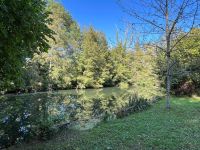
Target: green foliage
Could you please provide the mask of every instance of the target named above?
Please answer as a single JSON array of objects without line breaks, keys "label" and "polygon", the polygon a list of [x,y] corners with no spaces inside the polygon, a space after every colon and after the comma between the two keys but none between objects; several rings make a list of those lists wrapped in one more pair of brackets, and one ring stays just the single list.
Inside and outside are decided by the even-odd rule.
[{"label": "green foliage", "polygon": [[1,82],[0,86],[0,90],[6,90],[2,88],[6,88],[10,86],[12,82],[18,78],[21,72],[22,67],[27,58],[31,58],[34,53],[45,52],[49,49],[48,39],[53,37],[52,36],[53,31],[48,28],[48,24],[52,23],[49,17],[49,13],[46,9],[46,2],[42,0],[23,0],[19,1],[13,0],[1,0],[0,3],[0,51],[0,78]]},{"label": "green foliage", "polygon": [[124,89],[128,89],[129,88],[129,84],[125,82],[120,82],[119,85],[120,88]]},{"label": "green foliage", "polygon": [[[198,93],[198,91],[200,87],[200,71],[199,73],[200,67],[199,63],[200,53],[200,42],[199,44],[200,38],[200,32],[199,28],[195,28],[183,39],[175,46],[171,56],[171,63],[173,72],[172,75],[172,93],[179,95],[191,95],[195,93]],[[164,52],[159,52],[158,55],[157,59],[157,63],[159,68],[159,72],[160,78],[164,83],[165,79],[164,76],[166,72],[166,69],[165,56]],[[173,42],[174,45],[182,36],[181,32]]]},{"label": "green foliage", "polygon": [[[164,77],[166,70],[165,56],[163,52],[157,53],[153,47],[144,44],[142,49],[138,43],[135,43],[135,47],[132,51],[127,46],[127,39],[123,42],[118,40],[115,47],[109,48],[105,35],[101,32],[96,31],[92,26],[86,30],[81,32],[78,25],[59,2],[52,0],[45,1],[43,0],[1,0],[0,3],[0,65],[0,91],[5,90],[21,90],[24,92],[56,90],[60,89],[83,88],[99,88],[111,86],[119,86],[121,91],[114,92],[110,91],[108,95],[101,93],[101,88],[91,95],[96,97],[86,96],[83,90],[82,93],[67,96],[60,94],[54,96],[47,93],[42,93],[45,95],[37,95],[5,98],[0,97],[0,134],[0,146],[7,146],[18,143],[25,139],[30,139],[36,137],[41,140],[49,139],[57,126],[62,127],[63,124],[74,122],[78,124],[78,127],[90,128],[100,120],[110,120],[123,117],[133,112],[146,109],[149,105],[149,102],[161,94],[162,89],[160,85],[165,80]],[[177,44],[172,54],[172,63],[176,62],[173,68],[174,72],[172,82],[172,87],[175,93],[186,94],[190,95],[196,90],[200,89],[200,66],[199,62],[200,54],[200,31],[197,27],[185,38]],[[121,140],[126,143],[126,139],[131,139],[128,144],[132,143],[134,135],[127,134],[117,138]],[[180,39],[182,34],[173,40],[172,45]],[[152,149],[157,148],[167,149],[164,147],[155,145]],[[75,143],[88,142],[90,135],[86,141],[75,141]],[[105,148],[109,149],[117,145],[114,143],[110,148],[110,144]],[[128,93],[126,93],[130,87],[134,87]],[[179,75],[183,71],[188,73]],[[112,135],[110,139],[118,136]],[[91,139],[92,144],[88,146],[95,145]]]},{"label": "green foliage", "polygon": [[72,86],[72,82],[75,80],[76,76],[76,60],[77,54],[80,50],[80,43],[81,35],[79,27],[62,5],[56,2],[52,1],[50,1],[48,5],[48,10],[52,12],[50,18],[54,20],[50,26],[50,30],[51,29],[56,33],[54,37],[55,41],[51,40],[49,44],[50,44],[51,48],[49,51],[48,55],[48,59],[46,59],[50,65],[49,68],[49,75],[50,83],[48,84],[52,84],[53,88],[58,89],[71,88]]},{"label": "green foliage", "polygon": [[67,12],[61,4],[53,0],[50,0],[48,4],[47,11],[48,9],[51,13],[52,14],[48,17],[54,21],[49,26],[50,30],[51,28],[55,33],[54,37],[55,41],[50,39],[49,43],[51,47],[51,50],[57,50],[62,51],[63,55],[72,55],[81,48],[79,43],[81,38],[81,35],[79,27],[76,22],[72,19],[71,15]]},{"label": "green foliage", "polygon": [[126,83],[130,83],[131,73],[131,67],[130,69],[131,62],[131,58],[129,54],[128,54],[126,50],[126,46],[125,45],[124,46],[122,42],[118,42],[118,44],[116,46],[111,52],[112,59],[114,68],[112,74],[113,72],[113,81],[115,85],[119,84],[119,86],[121,85],[120,82]]},{"label": "green foliage", "polygon": [[[64,89],[72,87],[72,83],[76,78],[76,64],[75,59],[77,54],[80,49],[80,44],[79,44],[81,36],[79,27],[62,5],[58,3],[53,1],[49,1],[47,9],[52,12],[49,19],[53,20],[49,28],[55,32],[54,36],[54,40],[49,39],[48,43],[51,47],[48,51],[48,53],[44,52],[39,54],[34,54],[34,56],[26,65],[24,76],[22,77],[22,81],[24,78],[24,88],[30,90],[34,90],[38,91],[43,90],[47,90],[52,88],[57,89]],[[28,74],[28,78],[26,77]]]},{"label": "green foliage", "polygon": [[[177,44],[175,52],[173,54],[173,60],[177,62],[176,63],[174,69],[174,77],[172,81],[173,85],[172,88],[174,88],[176,94],[185,94],[190,95],[197,92],[198,89],[199,91],[200,85],[200,71],[199,73],[200,67],[200,62],[199,64],[200,58],[200,29],[196,28],[191,31],[187,37],[182,40],[179,44]],[[186,88],[186,84],[188,83],[191,82],[194,87],[188,86]],[[185,91],[184,93],[183,87],[185,84]],[[179,39],[180,38],[176,39],[179,40]]]},{"label": "green foliage", "polygon": [[107,60],[108,60],[109,54],[107,44],[105,37],[102,33],[98,32],[96,32],[91,26],[88,30],[83,33],[82,50],[78,60],[78,71],[79,73],[77,79],[78,84],[78,88],[82,88],[91,87],[96,88],[103,87],[103,85],[110,77],[110,70],[111,66]]},{"label": "green foliage", "polygon": [[[138,89],[137,84],[143,84],[142,82],[146,82],[145,87],[153,85],[149,88],[155,96],[154,89],[154,82],[157,87],[157,82],[153,77],[153,72],[151,71],[146,74],[139,69],[136,67],[143,67],[150,63],[143,64],[143,66],[137,64],[137,58],[133,64],[134,58],[134,54],[130,51],[127,50],[126,45],[127,41],[123,43],[122,41],[117,43],[116,47],[109,49],[105,35],[102,33],[97,31],[92,27],[82,32],[80,30],[78,25],[60,3],[50,0],[48,3],[46,10],[52,12],[46,20],[52,20],[51,24],[46,24],[49,29],[54,31],[53,39],[47,38],[49,47],[50,46],[47,53],[43,51],[36,53],[36,49],[32,51],[33,58],[26,59],[26,63],[21,72],[23,72],[23,76],[18,77],[18,85],[16,81],[13,85],[12,89],[20,89],[27,92],[30,91],[46,91],[52,89],[88,88],[98,88],[112,86],[118,86],[122,88],[127,88],[131,85],[135,84],[136,89]],[[148,65],[147,70],[153,70],[154,65]],[[143,91],[138,91],[142,96],[147,89],[143,89]],[[141,76],[136,76],[135,81],[133,78],[134,74],[141,74]],[[148,76],[149,78],[148,83],[144,78]],[[149,59],[144,61],[150,62],[152,60]],[[140,59],[146,59],[146,56]],[[136,79],[139,81],[136,84]],[[147,98],[147,94],[145,98]]]},{"label": "green foliage", "polygon": [[138,111],[142,111],[146,109],[150,106],[149,100],[143,98],[139,98],[137,95],[130,95],[129,99],[129,103],[127,104],[122,108],[121,109],[121,110],[117,112],[117,117],[120,118],[124,118],[122,117],[127,116],[133,113]]},{"label": "green foliage", "polygon": [[151,99],[156,97],[157,96],[161,95],[161,91],[160,82],[156,73],[156,68],[157,70],[156,63],[156,56],[154,53],[152,48],[147,46],[146,45],[145,51],[140,48],[139,44],[136,43],[133,61],[132,77],[132,81],[134,89],[134,92],[140,97],[146,98],[147,99]]},{"label": "green foliage", "polygon": [[27,62],[25,70],[25,72],[24,77],[25,75],[24,82],[25,88],[26,88],[31,91],[31,90],[35,91],[48,90],[48,85],[50,84],[49,71],[50,65],[49,60],[48,53],[41,53],[40,55],[36,54],[35,54],[33,58]]}]

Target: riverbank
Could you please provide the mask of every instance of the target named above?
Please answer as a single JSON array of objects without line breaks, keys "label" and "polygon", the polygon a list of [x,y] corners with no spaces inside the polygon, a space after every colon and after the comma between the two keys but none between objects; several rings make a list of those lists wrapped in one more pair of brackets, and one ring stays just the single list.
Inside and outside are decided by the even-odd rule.
[{"label": "riverbank", "polygon": [[172,109],[168,111],[164,109],[165,101],[163,100],[160,101],[147,110],[142,112],[136,113],[127,117],[107,122],[103,122],[94,128],[90,130],[86,131],[80,131],[64,130],[57,135],[52,139],[48,141],[44,142],[35,142],[15,147],[9,149],[50,149],[54,150],[59,149],[92,149],[90,150],[97,149],[148,149],[198,149],[200,146],[199,137],[200,139],[200,98],[172,98]]}]

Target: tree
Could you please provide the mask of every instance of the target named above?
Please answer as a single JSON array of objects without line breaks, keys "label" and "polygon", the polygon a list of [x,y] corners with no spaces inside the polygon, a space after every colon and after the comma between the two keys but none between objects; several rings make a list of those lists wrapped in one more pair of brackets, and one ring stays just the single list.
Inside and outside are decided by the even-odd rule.
[{"label": "tree", "polygon": [[49,74],[50,80],[51,78],[50,84],[52,84],[54,89],[63,89],[72,88],[72,84],[73,76],[77,75],[75,74],[74,74],[73,70],[74,64],[72,63],[72,59],[70,59],[66,57],[60,57],[63,55],[60,55],[59,51],[54,51],[53,56],[51,56],[51,68]]},{"label": "tree", "polygon": [[[173,73],[172,86],[175,92],[175,94],[184,94],[191,95],[198,91],[200,87],[200,63],[199,65],[200,57],[200,29],[198,28],[193,28],[186,38],[184,38],[181,42],[176,45],[174,53],[172,55],[172,59],[176,62]],[[182,33],[181,33],[175,41],[179,40],[179,36],[181,39]],[[177,69],[177,68],[181,68],[182,69]]]},{"label": "tree", "polygon": [[83,33],[83,39],[81,49],[82,47],[82,51],[78,59],[79,59],[78,64],[78,70],[79,74],[77,78],[78,86],[78,88],[92,87],[97,88],[102,87],[103,85],[108,79],[110,75],[109,70],[110,65],[107,64],[108,51],[107,42],[103,33],[97,32],[91,27]]},{"label": "tree", "polygon": [[130,83],[131,75],[130,62],[131,64],[131,58],[128,52],[127,51],[125,42],[124,41],[124,45],[122,41],[120,43],[118,40],[117,46],[112,49],[111,54],[114,68],[113,69],[113,79],[114,85],[123,85],[128,84]]},{"label": "tree", "polygon": [[55,41],[51,40],[49,44],[53,47],[49,50],[49,55],[50,59],[51,67],[50,77],[52,78],[52,83],[55,87],[56,88],[63,88],[61,89],[72,87],[73,82],[77,81],[76,80],[77,64],[77,60],[76,60],[80,52],[81,40],[81,34],[80,29],[76,22],[73,19],[67,10],[65,10],[63,6],[59,3],[53,0],[51,0],[48,5],[48,10],[52,12],[50,16],[50,18],[54,20],[50,26],[50,27],[55,33]]},{"label": "tree", "polygon": [[[135,22],[131,23],[136,26],[135,27],[139,25],[139,27],[144,27],[142,32],[150,34],[149,38],[153,37],[155,42],[155,38],[160,38],[156,35],[164,36],[165,44],[164,48],[160,47],[159,45],[155,43],[155,46],[165,51],[167,69],[166,72],[166,108],[169,109],[170,107],[170,90],[171,84],[172,68],[174,63],[171,60],[171,55],[176,45],[188,35],[194,26],[198,25],[196,21],[197,21],[197,15],[199,12],[199,0],[186,0],[180,1],[172,0],[154,0],[150,1],[146,0],[135,0],[133,1],[127,1],[126,5],[123,5],[123,3],[120,3],[122,9],[132,17],[133,17]],[[176,34],[180,32],[180,28],[181,29],[189,32],[185,32],[179,39],[179,40],[174,43],[171,41],[178,35]]]},{"label": "tree", "polygon": [[21,76],[23,83],[23,87],[20,83],[19,89],[27,91],[41,91],[48,90],[48,86],[50,82],[49,69],[50,67],[48,53],[42,53],[42,55],[34,54],[33,58],[27,61],[23,71],[24,71],[23,75]]},{"label": "tree", "polygon": [[132,83],[134,88],[134,92],[140,97],[142,97],[146,99],[153,99],[161,95],[162,89],[161,91],[160,82],[158,76],[156,73],[157,66],[156,65],[156,55],[152,48],[152,47],[147,46],[146,45],[144,49],[141,48],[138,42],[135,45],[135,47],[133,55],[132,72]]},{"label": "tree", "polygon": [[49,40],[48,43],[50,47],[47,52],[45,52],[38,54],[34,54],[34,57],[26,64],[26,68],[25,74],[29,73],[28,74],[35,78],[28,78],[30,79],[25,78],[25,80],[29,80],[29,83],[25,81],[25,87],[34,90],[45,90],[53,88],[56,89],[64,89],[72,87],[72,81],[76,79],[76,62],[75,58],[77,54],[78,54],[80,50],[80,46],[81,34],[79,27],[76,22],[72,19],[71,15],[67,12],[61,4],[52,0],[48,1],[47,10],[51,12],[48,18],[52,20],[52,22],[49,26],[50,29],[54,31],[55,34],[53,36],[54,40],[52,39]]},{"label": "tree", "polygon": [[53,31],[48,28],[48,24],[52,23],[49,17],[49,13],[46,9],[46,2],[42,0],[22,0],[18,1],[14,0],[0,0],[0,19],[1,20],[0,25],[0,57],[1,55],[0,62],[0,90],[6,90],[3,88],[9,87],[12,83],[12,82],[18,78],[21,71],[22,67],[26,60],[26,58],[31,58],[34,53],[45,52],[49,49],[48,38],[52,38]]},{"label": "tree", "polygon": [[68,56],[70,56],[80,49],[80,45],[81,35],[80,29],[76,22],[73,19],[67,10],[59,3],[53,0],[50,0],[47,8],[51,13],[52,14],[48,17],[54,21],[49,26],[50,30],[51,29],[55,32],[54,37],[55,40],[50,40],[49,43],[51,46],[51,50],[58,50],[63,52],[63,55]]}]

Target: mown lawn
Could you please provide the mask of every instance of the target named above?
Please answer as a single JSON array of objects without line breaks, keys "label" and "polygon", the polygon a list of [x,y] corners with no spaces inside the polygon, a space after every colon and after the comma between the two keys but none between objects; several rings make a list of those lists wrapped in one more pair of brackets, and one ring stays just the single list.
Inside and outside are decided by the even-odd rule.
[{"label": "mown lawn", "polygon": [[[77,150],[104,150],[108,149],[121,150],[131,149],[129,150],[140,149],[156,149],[154,150],[163,149],[175,150],[182,149],[188,150],[193,149],[195,150],[200,149],[200,98],[173,98],[172,103],[172,110],[165,110],[164,106],[165,102],[164,99],[160,101],[147,110],[142,112],[136,113],[122,119],[119,119],[108,122],[101,123],[96,127],[89,131],[63,131],[58,135],[51,140],[44,142],[37,142],[29,144],[23,144],[22,146],[18,146],[18,149],[36,149],[58,150],[62,149]],[[15,147],[11,149],[17,149],[17,147]]]}]

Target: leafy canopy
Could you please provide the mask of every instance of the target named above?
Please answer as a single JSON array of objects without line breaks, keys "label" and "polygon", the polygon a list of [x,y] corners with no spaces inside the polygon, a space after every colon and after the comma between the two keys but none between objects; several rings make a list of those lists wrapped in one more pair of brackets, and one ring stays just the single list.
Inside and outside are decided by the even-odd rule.
[{"label": "leafy canopy", "polygon": [[48,42],[48,38],[52,38],[53,31],[48,28],[48,24],[52,23],[49,17],[49,13],[46,9],[46,1],[40,0],[22,0],[18,1],[14,0],[1,0],[0,3],[0,51],[0,81],[1,81],[0,85],[1,89],[2,87],[10,84],[10,82],[17,78],[23,65],[27,58],[31,58],[34,53],[46,52],[48,50],[49,46]]}]

